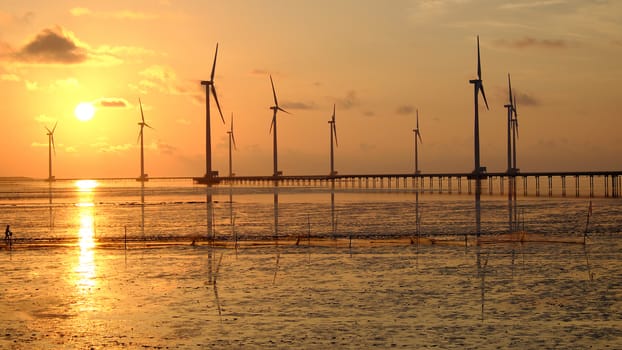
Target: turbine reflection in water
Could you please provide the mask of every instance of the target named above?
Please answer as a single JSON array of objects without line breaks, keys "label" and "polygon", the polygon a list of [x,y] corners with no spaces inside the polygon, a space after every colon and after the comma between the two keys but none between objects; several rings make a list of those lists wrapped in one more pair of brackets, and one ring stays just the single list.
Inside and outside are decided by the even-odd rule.
[{"label": "turbine reflection in water", "polygon": [[78,201],[76,204],[79,210],[77,218],[79,222],[78,239],[78,245],[80,249],[78,264],[75,269],[76,275],[76,285],[81,292],[87,292],[96,285],[96,268],[94,260],[94,253],[93,248],[95,247],[94,234],[95,230],[94,215],[94,203],[93,199],[94,195],[93,190],[98,184],[95,180],[81,180],[76,182]]}]

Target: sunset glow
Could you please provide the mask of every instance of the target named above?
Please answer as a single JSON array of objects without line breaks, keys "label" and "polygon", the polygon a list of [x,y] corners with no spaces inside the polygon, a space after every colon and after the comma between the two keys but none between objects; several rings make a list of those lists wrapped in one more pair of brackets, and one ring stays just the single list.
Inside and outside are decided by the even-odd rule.
[{"label": "sunset glow", "polygon": [[[335,106],[339,144],[333,157],[337,173],[405,173],[414,171],[413,130],[419,110],[419,127],[426,142],[418,148],[421,173],[473,171],[473,92],[469,80],[476,76],[476,35],[480,36],[483,79],[490,110],[480,110],[481,163],[490,171],[505,171],[507,77],[510,72],[520,121],[520,139],[516,148],[521,171],[619,170],[622,139],[618,108],[622,50],[622,2],[616,1],[467,1],[341,1],[333,3],[311,1],[237,2],[108,1],[83,3],[34,1],[0,3],[0,93],[2,97],[0,128],[12,131],[2,138],[0,176],[24,176],[47,178],[47,139],[42,127],[59,123],[55,138],[54,174],[55,178],[134,177],[140,175],[138,137],[141,113],[137,100],[141,100],[145,119],[153,129],[145,133],[145,171],[150,177],[203,175],[206,170],[205,80],[209,80],[217,43],[218,47],[215,82],[223,115],[235,114],[236,150],[233,154],[236,175],[272,175],[271,125],[273,98],[269,76],[273,77],[281,107],[291,113],[278,115],[279,171],[286,175],[330,173],[328,122]],[[227,174],[229,121],[222,122],[215,102],[211,101],[212,170]]]}]

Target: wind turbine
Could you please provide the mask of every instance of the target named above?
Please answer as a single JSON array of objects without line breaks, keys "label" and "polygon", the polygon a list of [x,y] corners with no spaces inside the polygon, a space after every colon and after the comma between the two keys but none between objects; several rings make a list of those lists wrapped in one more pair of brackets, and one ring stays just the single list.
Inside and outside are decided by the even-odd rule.
[{"label": "wind turbine", "polygon": [[513,114],[515,113],[515,109],[512,92],[510,75],[508,72],[508,88],[509,102],[503,106],[507,109],[507,163],[508,185],[508,220],[510,233],[513,229],[513,195],[514,195],[513,191],[515,179],[512,175],[515,173],[512,164],[512,145],[513,141],[512,137],[513,129]]},{"label": "wind turbine", "polygon": [[148,181],[147,175],[144,170],[144,137],[143,130],[145,126],[149,128],[154,129],[145,122],[143,110],[142,105],[140,98],[139,99],[139,103],[141,115],[141,122],[138,123],[140,129],[138,137],[140,141],[141,152],[140,153],[140,163],[141,169],[140,167],[141,172],[140,177],[136,181]]},{"label": "wind turbine", "polygon": [[205,179],[208,184],[214,182],[213,176],[218,174],[212,171],[211,137],[210,114],[210,91],[215,101],[223,123],[225,123],[224,119],[218,99],[214,83],[214,79],[217,55],[218,51],[218,43],[216,47],[213,64],[210,77],[210,80],[202,80],[200,84],[206,86],[206,170]]},{"label": "wind turbine", "polygon": [[418,143],[422,143],[422,140],[419,127],[418,108],[416,111],[416,127],[417,128],[413,129],[414,135],[414,141],[415,161],[415,174],[420,174],[420,171],[418,167]]},{"label": "wind turbine", "polygon": [[477,79],[469,80],[469,83],[474,85],[474,162],[475,168],[473,172],[476,184],[475,194],[476,210],[476,233],[479,238],[481,231],[481,210],[480,206],[481,188],[481,181],[482,173],[485,172],[485,168],[481,167],[480,162],[479,124],[479,112],[478,99],[480,91],[485,103],[487,109],[489,109],[484,90],[482,80],[479,41],[479,34],[477,37]]},{"label": "wind turbine", "polygon": [[233,122],[233,114],[232,112],[231,117],[230,130],[226,132],[229,136],[229,177],[233,177],[234,175],[232,171],[232,146],[233,144],[233,148],[237,150],[237,148],[234,135]]},{"label": "wind turbine", "polygon": [[49,167],[49,172],[48,181],[50,182],[55,181],[55,177],[52,174],[52,151],[54,151],[55,156],[55,152],[54,133],[57,125],[57,121],[51,130],[46,126],[45,129],[47,130],[48,142]]},{"label": "wind turbine", "polygon": [[[335,109],[335,105],[334,104],[333,113],[331,118],[328,122],[330,126],[330,176],[334,176],[338,173],[334,171],[334,151],[333,144],[338,147],[337,135],[336,128]],[[334,144],[333,141],[333,136],[334,138]]]},{"label": "wind turbine", "polygon": [[276,177],[282,174],[278,169],[277,144],[277,111],[281,111],[285,113],[289,113],[278,105],[277,97],[272,77],[270,74],[270,78],[274,100],[274,106],[271,106],[270,109],[273,110],[273,116],[270,128],[270,130],[273,134],[273,176]]}]

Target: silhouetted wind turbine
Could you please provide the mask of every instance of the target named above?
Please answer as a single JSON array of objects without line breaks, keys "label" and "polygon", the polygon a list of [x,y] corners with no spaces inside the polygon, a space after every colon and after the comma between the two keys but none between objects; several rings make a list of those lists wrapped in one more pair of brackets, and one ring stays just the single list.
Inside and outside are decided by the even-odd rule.
[{"label": "silhouetted wind turbine", "polygon": [[418,108],[416,111],[416,127],[417,128],[413,129],[414,135],[414,141],[415,161],[415,174],[419,174],[420,172],[419,168],[418,167],[418,143],[422,143],[422,140],[419,127]]},{"label": "silhouetted wind turbine", "polygon": [[141,170],[140,177],[136,181],[148,181],[147,176],[144,170],[144,137],[143,130],[145,126],[149,128],[154,129],[145,122],[143,110],[142,105],[140,98],[139,99],[139,103],[141,115],[141,122],[138,123],[140,129],[138,137],[140,141],[140,150],[141,148],[140,157],[140,172]]},{"label": "silhouetted wind turbine", "polygon": [[218,51],[218,44],[216,44],[216,48],[215,53],[210,79],[209,81],[202,80],[200,84],[206,86],[206,172],[205,177],[208,183],[213,182],[213,175],[217,175],[212,171],[211,138],[210,113],[210,91],[214,98],[220,115],[224,125],[225,122],[218,99],[214,83],[214,79],[217,55]]},{"label": "silhouetted wind turbine", "polygon": [[273,110],[273,117],[271,123],[270,130],[273,134],[273,176],[278,176],[282,174],[278,170],[278,166],[277,143],[277,111],[281,111],[285,113],[289,113],[278,105],[277,97],[272,77],[270,74],[270,79],[272,87],[273,94],[274,100],[274,106],[271,106],[270,109]]},{"label": "silhouetted wind turbine", "polygon": [[510,233],[513,229],[513,222],[512,218],[514,213],[513,206],[514,185],[515,179],[513,176],[515,172],[512,165],[512,145],[513,115],[515,112],[515,106],[514,106],[510,75],[508,72],[508,90],[509,102],[503,106],[507,109],[507,162],[508,184],[508,220]]},{"label": "silhouetted wind turbine", "polygon": [[515,109],[512,92],[510,74],[508,74],[508,88],[509,102],[503,106],[507,109],[507,172],[509,173],[513,171],[512,162],[512,158],[511,154],[512,150],[512,139],[513,117],[514,112],[515,114]]},{"label": "silhouetted wind turbine", "polygon": [[53,150],[55,156],[55,152],[54,133],[57,125],[57,121],[51,130],[46,126],[45,128],[47,131],[48,139],[48,143],[49,165],[49,172],[48,181],[53,182],[51,181],[55,181],[55,177],[52,174],[52,152]]},{"label": "silhouetted wind turbine", "polygon": [[233,177],[234,175],[232,169],[232,146],[233,144],[233,148],[237,150],[237,148],[234,135],[233,122],[233,114],[232,112],[231,117],[230,130],[226,132],[229,136],[229,177]]},{"label": "silhouetted wind turbine", "polygon": [[487,109],[489,110],[482,81],[481,68],[479,41],[479,34],[477,37],[477,72],[478,78],[470,80],[468,82],[474,85],[474,158],[475,168],[473,173],[476,183],[475,195],[476,207],[476,233],[479,238],[481,231],[481,211],[480,207],[481,187],[481,176],[485,169],[480,164],[480,154],[479,131],[479,113],[478,98],[480,90]]},{"label": "silhouetted wind turbine", "polygon": [[[331,118],[328,122],[330,126],[330,176],[334,176],[338,173],[334,170],[334,149],[333,144],[338,147],[337,135],[336,128],[335,110],[335,106],[334,104],[333,113]],[[334,138],[334,143],[333,140],[333,136]]]}]

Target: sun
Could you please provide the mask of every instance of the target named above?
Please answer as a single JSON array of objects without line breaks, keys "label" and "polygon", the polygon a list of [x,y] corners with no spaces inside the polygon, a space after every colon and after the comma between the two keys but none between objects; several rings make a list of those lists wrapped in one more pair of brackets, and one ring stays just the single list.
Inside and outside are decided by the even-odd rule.
[{"label": "sun", "polygon": [[74,113],[77,119],[81,121],[88,121],[92,119],[94,115],[95,111],[95,107],[91,103],[87,102],[80,102],[76,107],[74,111]]}]

